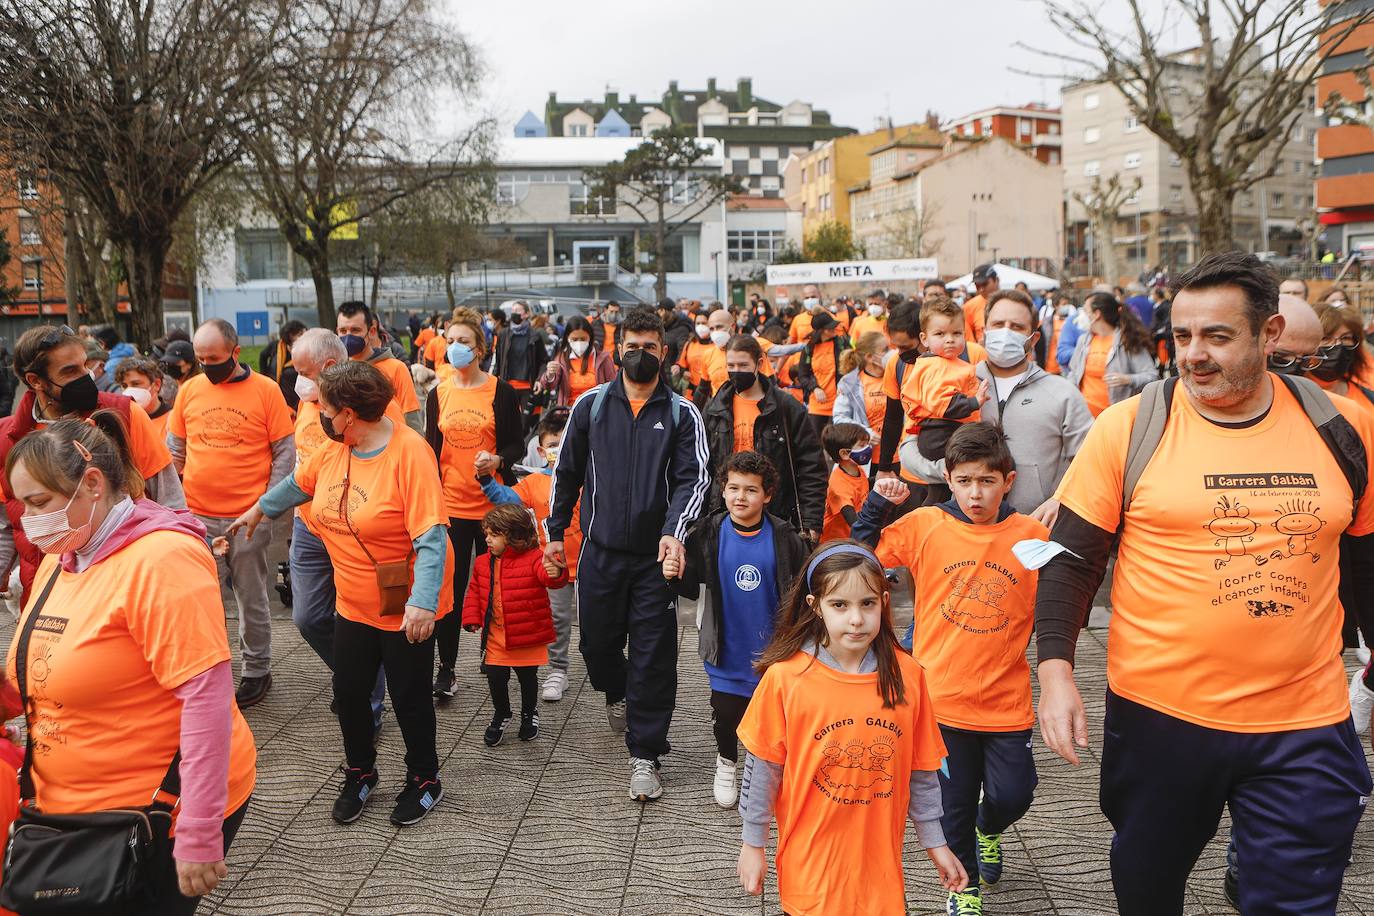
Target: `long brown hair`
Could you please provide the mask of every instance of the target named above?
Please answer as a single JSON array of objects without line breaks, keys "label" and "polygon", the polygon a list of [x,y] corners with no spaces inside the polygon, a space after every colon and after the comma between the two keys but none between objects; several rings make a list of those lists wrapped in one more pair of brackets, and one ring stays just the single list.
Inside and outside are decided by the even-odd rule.
[{"label": "long brown hair", "polygon": [[[882,600],[883,607],[879,631],[871,644],[877,660],[879,692],[885,708],[892,708],[906,703],[905,686],[899,665],[898,654],[906,651],[901,647],[892,622],[890,586],[880,566],[868,547],[853,540],[843,539],[829,542],[813,551],[802,567],[811,574],[798,576],[782,600],[773,637],[755,664],[755,669],[761,674],[771,665],[788,660],[811,644],[828,646],[829,636],[818,603],[850,572],[857,569]],[[811,569],[816,556],[839,545],[849,545],[863,551],[838,553],[828,556]]]},{"label": "long brown hair", "polygon": [[1128,352],[1149,352],[1151,348],[1151,335],[1133,309],[1125,306],[1110,293],[1098,292],[1091,295],[1086,304],[1088,308],[1097,310],[1108,325],[1120,331],[1119,345]]}]

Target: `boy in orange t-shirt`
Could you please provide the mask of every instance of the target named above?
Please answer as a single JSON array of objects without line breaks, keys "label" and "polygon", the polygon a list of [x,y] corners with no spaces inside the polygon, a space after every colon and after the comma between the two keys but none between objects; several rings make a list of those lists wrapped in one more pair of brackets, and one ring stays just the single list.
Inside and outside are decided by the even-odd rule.
[{"label": "boy in orange t-shirt", "polygon": [[979,896],[979,883],[994,885],[1002,876],[1001,834],[1028,811],[1037,781],[1030,742],[1034,720],[1030,672],[1025,654],[1033,626],[1037,573],[1026,569],[1012,553],[1016,542],[1049,538],[1046,526],[1014,511],[1004,500],[1015,480],[1014,462],[1003,434],[991,423],[963,425],[947,443],[945,479],[954,495],[946,504],[919,508],[880,531],[881,520],[906,499],[906,485],[894,480],[880,481],[854,528],[854,538],[876,545],[876,553],[885,568],[906,567],[912,572],[917,600],[913,625],[905,643],[924,669],[942,738],[949,752],[947,772],[940,777],[943,807],[942,825],[948,844],[968,872],[971,888],[950,895],[949,912],[982,912],[966,898]]},{"label": "boy in orange t-shirt", "polygon": [[[820,543],[850,537],[850,529],[869,494],[868,480],[861,467],[871,455],[867,432],[856,424],[842,423],[827,426],[822,435],[822,444],[834,465],[829,481]],[[865,443],[862,452],[858,451],[860,443]]]},{"label": "boy in orange t-shirt", "polygon": [[921,330],[920,341],[928,356],[917,360],[906,374],[901,391],[904,411],[912,423],[908,431],[915,434],[921,455],[932,462],[943,458],[946,443],[961,425],[979,421],[981,403],[986,397],[986,385],[979,382],[971,363],[961,358],[965,348],[966,339],[960,307],[947,300],[937,299],[923,305],[920,315]]}]

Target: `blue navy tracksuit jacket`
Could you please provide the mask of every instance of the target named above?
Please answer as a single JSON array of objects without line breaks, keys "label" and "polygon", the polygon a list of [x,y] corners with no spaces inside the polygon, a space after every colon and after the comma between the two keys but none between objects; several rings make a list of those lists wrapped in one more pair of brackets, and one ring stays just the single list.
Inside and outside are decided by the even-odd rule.
[{"label": "blue navy tracksuit jacket", "polygon": [[[656,555],[660,538],[668,534],[685,543],[688,529],[702,511],[710,483],[709,452],[703,423],[697,408],[661,382],[635,418],[619,374],[614,380],[590,389],[573,404],[555,466],[547,533],[551,541],[562,540],[580,494],[582,501],[580,520],[584,537],[602,548],[629,553]],[[595,424],[590,420],[597,393],[608,385],[608,391]],[[675,425],[671,397],[679,401]]]}]

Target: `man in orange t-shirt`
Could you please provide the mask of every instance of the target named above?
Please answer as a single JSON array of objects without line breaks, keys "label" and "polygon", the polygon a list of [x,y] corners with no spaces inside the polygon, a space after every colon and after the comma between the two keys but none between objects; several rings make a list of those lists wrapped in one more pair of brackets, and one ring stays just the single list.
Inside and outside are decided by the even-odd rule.
[{"label": "man in orange t-shirt", "polygon": [[[234,327],[221,319],[210,319],[196,331],[193,342],[196,358],[204,370],[182,384],[168,424],[170,450],[183,482],[188,508],[205,524],[210,540],[226,536],[232,523],[268,489],[290,473],[295,463],[294,424],[278,384],[239,363],[240,348]],[[221,578],[231,584],[238,607],[242,668],[236,698],[241,708],[261,702],[271,685],[271,623],[268,592],[268,551],[271,541],[271,526],[263,526],[250,537],[240,530],[229,538],[228,555],[216,557]]]},{"label": "man in orange t-shirt", "polygon": [[962,307],[964,311],[966,336],[969,342],[981,343],[983,339],[986,302],[1000,287],[998,276],[992,264],[983,264],[976,267],[972,273],[972,280],[977,294],[964,302]]},{"label": "man in orange t-shirt", "polygon": [[358,301],[348,301],[339,306],[335,327],[351,360],[367,360],[382,372],[390,381],[407,425],[419,432],[423,430],[423,416],[409,368],[405,363],[395,357],[388,347],[370,347],[369,336],[378,332],[380,327],[375,315],[366,304]]},{"label": "man in orange t-shirt", "polygon": [[1366,635],[1374,628],[1374,597],[1364,576],[1341,583],[1341,565],[1367,570],[1374,561],[1374,494],[1354,495],[1373,475],[1374,421],[1348,399],[1330,398],[1338,414],[1319,429],[1293,392],[1303,385],[1308,398],[1324,396],[1310,383],[1264,372],[1266,356],[1284,330],[1273,272],[1254,256],[1234,252],[1207,256],[1173,283],[1172,325],[1180,378],[1158,383],[1173,393],[1160,439],[1132,490],[1125,484],[1127,451],[1144,395],[1111,405],[1097,419],[1057,492],[1061,507],[1037,594],[1036,623],[1041,727],[1048,747],[1074,764],[1088,741],[1087,723],[1072,671],[1074,645],[1115,542],[1119,548],[1113,580],[1100,804],[1113,825],[1112,872],[1119,909],[1126,916],[1181,913],[1190,869],[1214,833],[1223,807],[1230,810],[1238,870],[1233,876],[1240,911],[1335,913],[1352,839],[1372,783],[1353,725],[1341,656],[1342,601],[1350,601]]}]

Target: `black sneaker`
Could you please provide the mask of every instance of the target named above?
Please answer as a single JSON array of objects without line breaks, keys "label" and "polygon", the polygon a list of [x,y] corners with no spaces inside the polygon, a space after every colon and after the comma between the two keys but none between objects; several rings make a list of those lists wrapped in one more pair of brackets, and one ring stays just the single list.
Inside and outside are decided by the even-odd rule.
[{"label": "black sneaker", "polygon": [[441,667],[436,674],[433,687],[433,696],[437,698],[450,699],[456,694],[456,677],[453,669]]},{"label": "black sneaker", "polygon": [[378,781],[378,774],[375,769],[365,774],[361,769],[344,767],[344,783],[332,810],[332,819],[341,824],[350,824],[358,819],[363,809]]},{"label": "black sneaker", "polygon": [[1223,878],[1223,893],[1228,904],[1236,911],[1240,913],[1238,880],[1235,866],[1228,865]]},{"label": "black sneaker", "polygon": [[238,707],[242,709],[257,705],[264,699],[272,684],[272,678],[270,673],[260,677],[242,677],[235,694],[235,699]]},{"label": "black sneaker", "polygon": [[503,739],[505,731],[511,721],[509,716],[503,717],[498,714],[493,717],[484,734],[484,743],[489,747],[494,747],[500,743]]},{"label": "black sneaker", "polygon": [[407,779],[406,785],[398,797],[395,807],[390,817],[392,823],[399,826],[407,826],[417,823],[427,815],[443,798],[443,788],[438,778],[422,779],[412,776]]},{"label": "black sneaker", "polygon": [[539,736],[539,720],[538,711],[527,714],[522,714],[518,734],[519,741],[530,741]]}]

